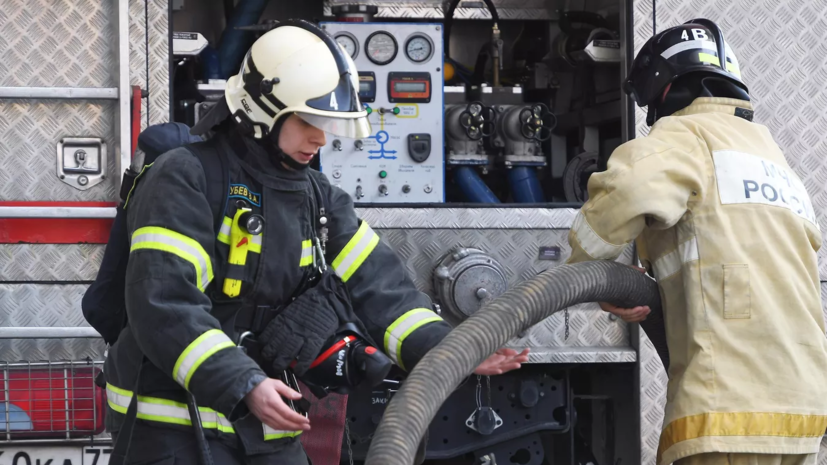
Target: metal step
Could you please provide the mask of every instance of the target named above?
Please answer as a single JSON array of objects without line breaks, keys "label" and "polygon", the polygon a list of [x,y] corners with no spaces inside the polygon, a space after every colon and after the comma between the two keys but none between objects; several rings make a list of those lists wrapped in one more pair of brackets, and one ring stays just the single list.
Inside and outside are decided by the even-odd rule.
[{"label": "metal step", "polygon": [[0,87],[0,99],[60,99],[119,100],[119,88],[90,88],[68,87]]}]

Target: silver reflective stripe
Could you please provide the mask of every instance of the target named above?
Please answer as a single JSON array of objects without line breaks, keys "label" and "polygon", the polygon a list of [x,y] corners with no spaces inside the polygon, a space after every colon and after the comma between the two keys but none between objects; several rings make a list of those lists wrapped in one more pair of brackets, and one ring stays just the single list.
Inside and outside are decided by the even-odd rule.
[{"label": "silver reflective stripe", "polygon": [[302,242],[302,248],[300,260],[300,267],[308,266],[313,263],[313,248],[312,241],[308,240]]},{"label": "silver reflective stripe", "polygon": [[270,427],[263,423],[264,437],[265,440],[271,440],[284,438],[289,437],[295,437],[301,434],[303,431],[291,431],[277,430]]},{"label": "silver reflective stripe", "polygon": [[680,271],[683,265],[699,259],[699,254],[697,240],[694,236],[691,239],[679,245],[677,249],[656,260],[653,265],[657,280],[664,280],[674,275]]},{"label": "silver reflective stripe", "polygon": [[[137,404],[137,418],[164,423],[178,424],[188,426],[192,424],[188,409],[185,404],[165,399],[143,396],[139,396]],[[224,416],[209,408],[199,407],[199,413],[203,427],[218,430],[227,433],[234,433],[234,429],[231,423]],[[111,385],[107,385],[106,392],[109,406],[117,412],[125,415],[133,396],[132,392],[121,389]]]},{"label": "silver reflective stripe", "polygon": [[442,318],[429,309],[423,308],[418,308],[407,312],[390,325],[385,332],[384,343],[385,351],[388,356],[402,368],[401,350],[404,340],[417,329],[426,324],[431,322],[442,321]]},{"label": "silver reflective stripe", "polygon": [[[231,237],[232,219],[228,217],[224,217],[222,224],[219,230],[217,238],[219,242],[229,245],[230,243]],[[263,240],[263,234],[252,235],[250,239],[250,245],[248,250],[255,253],[261,253],[261,247]]]},{"label": "silver reflective stripe", "polygon": [[152,249],[165,251],[176,255],[189,262],[195,267],[198,287],[203,291],[212,279],[212,264],[209,257],[199,243],[194,240],[174,231],[159,227],[144,227],[137,230],[133,235],[131,243],[131,251],[142,249]]},{"label": "silver reflective stripe", "polygon": [[192,376],[201,364],[213,354],[223,349],[235,347],[233,343],[225,333],[217,329],[212,329],[204,333],[192,342],[181,354],[176,362],[173,371],[173,376],[180,385],[187,389]]},{"label": "silver reflective stripe", "polygon": [[[696,49],[703,49],[717,52],[717,47],[714,41],[702,40],[692,40],[679,43],[665,50],[661,54],[662,58],[668,59],[677,54],[686,51]],[[731,52],[727,51],[728,55]]]},{"label": "silver reflective stripe", "polygon": [[379,237],[364,220],[357,231],[345,247],[333,261],[332,266],[339,277],[345,282],[355,273],[364,261],[370,254],[379,242]]},{"label": "silver reflective stripe", "polygon": [[[115,405],[122,408],[124,414],[128,407],[131,400],[131,395],[128,396],[114,389],[110,386],[107,386],[106,391],[107,395],[107,399],[110,404],[114,404],[113,409]],[[120,411],[121,409],[115,408],[116,411]]]},{"label": "silver reflective stripe", "polygon": [[228,217],[224,217],[220,229],[219,228],[218,240],[226,244],[229,244],[231,231],[232,219]]},{"label": "silver reflective stripe", "polygon": [[626,245],[618,245],[609,243],[603,239],[591,228],[581,210],[575,218],[571,229],[580,245],[586,253],[594,259],[609,260],[613,260],[620,256]]},{"label": "silver reflective stripe", "polygon": [[261,247],[263,239],[263,233],[258,235],[250,235],[250,244],[247,251],[254,253],[261,253]]}]

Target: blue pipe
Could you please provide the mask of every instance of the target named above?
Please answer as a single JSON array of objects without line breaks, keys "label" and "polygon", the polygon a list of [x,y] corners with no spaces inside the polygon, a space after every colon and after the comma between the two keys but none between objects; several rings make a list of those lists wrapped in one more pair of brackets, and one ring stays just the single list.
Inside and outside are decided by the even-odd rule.
[{"label": "blue pipe", "polygon": [[237,73],[244,56],[252,44],[255,34],[251,31],[237,30],[236,27],[250,26],[258,23],[267,5],[270,0],[242,0],[236,5],[220,40],[219,56],[221,75],[224,80]]},{"label": "blue pipe", "polygon": [[221,71],[218,53],[218,51],[211,46],[207,46],[201,54],[202,61],[204,65],[204,79],[221,79]]},{"label": "blue pipe", "polygon": [[508,177],[514,199],[518,203],[541,203],[545,202],[542,188],[537,177],[535,168],[522,166],[520,167],[514,167],[508,170]]},{"label": "blue pipe", "polygon": [[496,196],[488,187],[472,167],[463,166],[456,169],[454,178],[468,201],[475,203],[501,203]]}]

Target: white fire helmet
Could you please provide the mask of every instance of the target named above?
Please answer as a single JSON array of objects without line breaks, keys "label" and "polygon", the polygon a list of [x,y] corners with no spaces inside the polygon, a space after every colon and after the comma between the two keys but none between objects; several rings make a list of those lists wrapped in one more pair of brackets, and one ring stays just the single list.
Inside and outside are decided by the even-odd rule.
[{"label": "white fire helmet", "polygon": [[359,83],[357,70],[351,58],[329,34],[310,22],[299,20],[289,20],[279,24],[256,40],[243,61],[239,73],[228,80],[225,93],[226,102],[233,117],[240,123],[252,126],[254,138],[266,138],[283,116],[295,113],[306,122],[333,135],[357,139],[369,137],[371,131],[366,112],[358,98]]}]

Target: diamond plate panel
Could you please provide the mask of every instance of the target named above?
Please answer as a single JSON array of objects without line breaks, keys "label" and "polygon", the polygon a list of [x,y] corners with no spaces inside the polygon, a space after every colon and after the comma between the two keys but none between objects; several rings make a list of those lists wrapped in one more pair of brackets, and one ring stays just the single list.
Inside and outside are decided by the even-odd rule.
[{"label": "diamond plate panel", "polygon": [[[361,4],[367,4],[380,6],[375,18],[431,18],[440,19],[444,18],[443,2],[439,0],[413,0],[395,1],[370,0],[357,2]],[[554,2],[550,0],[494,0],[493,2],[501,19],[518,20],[552,20],[556,18]],[[454,18],[461,19],[491,19],[491,15],[485,7],[464,7],[462,2],[454,12]],[[331,7],[340,4],[353,4],[353,0],[326,0],[324,6],[324,16],[331,16]]]},{"label": "diamond plate panel", "polygon": [[569,229],[578,211],[574,209],[484,208],[468,209],[464,208],[356,208],[356,214],[367,222],[375,229],[542,229]]},{"label": "diamond plate panel", "polygon": [[117,57],[115,29],[110,27],[114,13],[114,1],[56,2],[52,0],[3,0],[0,15],[0,86],[117,87]]},{"label": "diamond plate panel", "polygon": [[0,248],[0,274],[5,282],[84,281],[93,281],[97,274],[105,249],[105,245],[81,244],[26,244],[14,245],[2,244]]},{"label": "diamond plate panel", "polygon": [[[582,363],[631,363],[636,361],[637,356],[635,350],[631,348],[563,348],[559,349],[535,349],[529,355],[529,363],[542,363],[559,364]],[[513,345],[514,349],[520,349],[526,346]]]},{"label": "diamond plate panel", "polygon": [[[117,162],[116,155],[117,141],[115,134],[116,113],[114,104],[79,100],[68,101],[48,100],[33,101],[17,100],[1,100],[0,105],[0,163],[4,167],[0,172],[0,200],[19,200],[24,201],[47,200],[76,201],[110,201],[115,198],[120,176],[115,176]],[[107,144],[109,179],[85,191],[80,191],[64,183],[57,177],[55,163],[57,142],[64,137],[102,137]]]},{"label": "diamond plate panel", "polygon": [[[142,0],[132,0],[129,5],[130,37],[130,81],[131,85],[138,85],[143,89],[147,89],[147,24],[146,3]],[[145,129],[148,124],[148,113],[147,109],[148,101],[148,97],[141,100],[141,130]]]},{"label": "diamond plate panel", "polygon": [[[116,111],[114,102],[88,101],[47,101],[3,100],[0,105],[0,160],[7,169],[0,172],[0,200],[17,200],[107,201],[115,198],[119,175],[115,176],[117,140],[115,136]],[[44,0],[7,0],[0,15],[0,86],[22,86],[117,87],[117,36],[114,2],[55,2]],[[109,180],[87,191],[79,191],[61,182],[55,174],[55,147],[60,138],[68,136],[102,137],[106,142],[109,153]],[[130,79],[132,84],[146,86],[146,20],[145,3],[141,0],[131,0],[130,5]]]},{"label": "diamond plate panel", "polygon": [[[1,284],[0,289],[0,327],[61,327],[90,326],[84,320],[80,307],[80,303],[87,286],[83,285],[44,285],[22,284]],[[93,360],[103,360],[105,345],[101,339],[10,339],[0,341],[0,360],[9,361],[75,360],[89,358]]]},{"label": "diamond plate panel", "polygon": [[[823,314],[826,322],[827,320],[827,281],[821,282],[821,295]],[[827,465],[827,434],[821,444],[818,463],[820,465]]]},{"label": "diamond plate panel", "polygon": [[[695,17],[705,17],[717,22],[725,32],[728,42],[738,56],[744,79],[749,86],[756,109],[756,122],[766,125],[785,154],[791,166],[801,178],[811,196],[820,224],[827,225],[827,158],[823,155],[827,147],[827,117],[823,110],[827,104],[827,91],[822,84],[827,78],[827,10],[814,1],[781,2],[777,0],[733,1],[694,0],[690,1],[669,0],[657,2],[657,29],[662,30]],[[636,0],[634,15],[635,51],[639,50],[652,33],[652,17],[651,2],[647,0]],[[648,133],[644,113],[639,108],[636,113],[637,133],[642,136]],[[821,278],[827,280],[827,247],[823,246],[819,252]]]},{"label": "diamond plate panel", "polygon": [[147,21],[148,47],[147,51],[149,88],[148,121],[150,125],[168,122],[170,110],[169,93],[169,25],[168,0],[147,0]]},{"label": "diamond plate panel", "polygon": [[827,323],[827,281],[823,281],[822,283],[821,281],[821,296],[823,312],[825,320],[826,325]]},{"label": "diamond plate panel", "polygon": [[818,465],[827,465],[827,436],[825,436],[822,440],[819,453],[818,456]]},{"label": "diamond plate panel", "polygon": [[652,465],[656,463],[656,454],[663,422],[666,397],[666,387],[668,379],[666,373],[654,347],[648,338],[641,330],[639,348],[640,368],[641,440],[641,464]]},{"label": "diamond plate panel", "polygon": [[[459,247],[474,247],[485,251],[500,262],[506,272],[509,286],[513,286],[547,269],[560,265],[570,253],[567,238],[568,230],[440,229],[389,229],[375,228],[378,234],[397,252],[418,288],[435,299],[431,278],[439,259]],[[570,308],[569,316],[570,335],[565,339],[564,313],[560,312],[530,328],[524,337],[512,339],[509,344],[522,347],[543,348],[578,347],[630,347],[628,328],[621,320],[613,321],[595,304],[582,304]],[[540,246],[556,246],[561,248],[561,261],[546,261],[537,259]],[[619,259],[631,263],[631,251]]]}]

